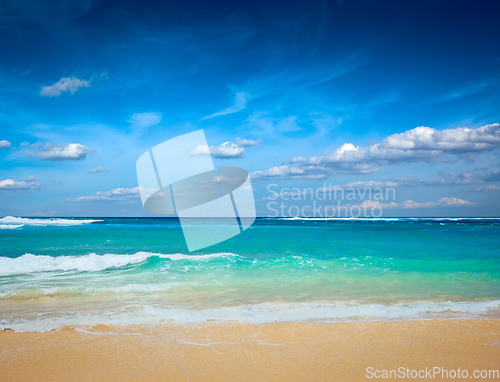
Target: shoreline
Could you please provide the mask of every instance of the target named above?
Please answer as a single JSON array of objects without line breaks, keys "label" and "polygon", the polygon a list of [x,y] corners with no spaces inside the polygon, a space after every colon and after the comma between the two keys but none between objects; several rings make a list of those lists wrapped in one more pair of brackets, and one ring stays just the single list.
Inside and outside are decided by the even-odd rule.
[{"label": "shoreline", "polygon": [[[200,324],[169,324],[112,326],[98,325],[90,327],[76,326],[42,333],[5,331],[0,333],[0,353],[2,361],[0,380],[11,381],[27,381],[68,379],[73,381],[106,380],[200,380],[205,381],[306,380],[356,381],[377,380],[381,378],[368,378],[367,367],[373,371],[396,370],[401,367],[410,371],[438,367],[447,370],[467,370],[470,378],[474,370],[498,370],[500,357],[500,319],[493,318],[478,319],[435,319],[392,321],[352,321],[325,323],[289,322],[261,324],[247,324],[231,322],[211,322]],[[444,380],[438,374],[433,380]]]}]

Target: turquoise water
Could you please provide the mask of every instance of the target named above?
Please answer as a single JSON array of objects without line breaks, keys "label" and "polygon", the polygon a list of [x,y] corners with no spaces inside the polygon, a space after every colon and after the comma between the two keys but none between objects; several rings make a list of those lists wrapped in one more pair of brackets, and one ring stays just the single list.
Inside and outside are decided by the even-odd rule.
[{"label": "turquoise water", "polygon": [[392,319],[427,317],[435,315],[468,317],[496,313],[500,307],[500,219],[353,219],[335,220],[287,219],[257,219],[252,227],[228,241],[193,253],[188,252],[178,219],[164,218],[38,219],[6,218],[0,219],[0,326],[23,330],[48,330],[66,325],[106,323],[195,322],[210,320],[234,320],[246,322],[271,322],[283,320]]}]

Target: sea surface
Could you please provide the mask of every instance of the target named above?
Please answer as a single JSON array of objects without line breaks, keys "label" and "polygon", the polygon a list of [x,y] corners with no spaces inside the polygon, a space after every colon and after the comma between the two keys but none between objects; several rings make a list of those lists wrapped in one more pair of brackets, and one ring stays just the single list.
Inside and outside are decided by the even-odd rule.
[{"label": "sea surface", "polygon": [[19,331],[45,331],[73,325],[183,323],[214,321],[235,321],[253,323],[284,321],[397,320],[435,318],[465,318],[500,316],[500,218],[420,218],[354,219],[258,218],[249,229],[227,241],[195,252],[188,252],[180,224],[176,218],[51,218],[45,219],[0,217],[0,329],[9,328]]}]

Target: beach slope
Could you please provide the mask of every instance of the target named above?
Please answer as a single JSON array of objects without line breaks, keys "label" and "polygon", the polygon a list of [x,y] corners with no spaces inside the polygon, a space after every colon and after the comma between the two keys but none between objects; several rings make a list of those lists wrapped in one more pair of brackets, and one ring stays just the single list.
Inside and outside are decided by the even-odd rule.
[{"label": "beach slope", "polygon": [[500,319],[492,319],[454,320],[421,320],[378,322],[292,323],[258,324],[226,323],[185,324],[181,325],[72,327],[44,333],[18,333],[7,331],[0,333],[0,355],[2,360],[0,381],[37,381],[56,380],[89,381],[118,380],[171,381],[291,381],[356,381],[381,380],[382,370],[393,370],[406,375],[428,369],[441,368],[441,373],[433,374],[433,380],[446,380],[443,369],[450,373],[466,370],[470,379],[475,370],[500,370]]}]

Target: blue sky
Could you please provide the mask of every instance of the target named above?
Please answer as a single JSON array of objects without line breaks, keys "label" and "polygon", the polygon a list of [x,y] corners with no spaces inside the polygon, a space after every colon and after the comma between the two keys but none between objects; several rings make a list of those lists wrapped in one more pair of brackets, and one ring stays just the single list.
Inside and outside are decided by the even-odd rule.
[{"label": "blue sky", "polygon": [[[0,2],[0,216],[147,216],[137,195],[136,159],[151,147],[173,137],[203,128],[217,166],[238,166],[250,172],[259,216],[274,214],[267,206],[273,196],[268,190],[285,190],[277,202],[290,193],[306,195],[308,190],[336,186],[346,188],[395,188],[395,197],[388,200],[342,200],[343,205],[381,205],[384,216],[500,216],[500,42],[499,5],[489,1],[291,1],[213,2],[179,1],[153,2],[8,0]],[[299,208],[308,204],[306,198],[295,198]]]}]

